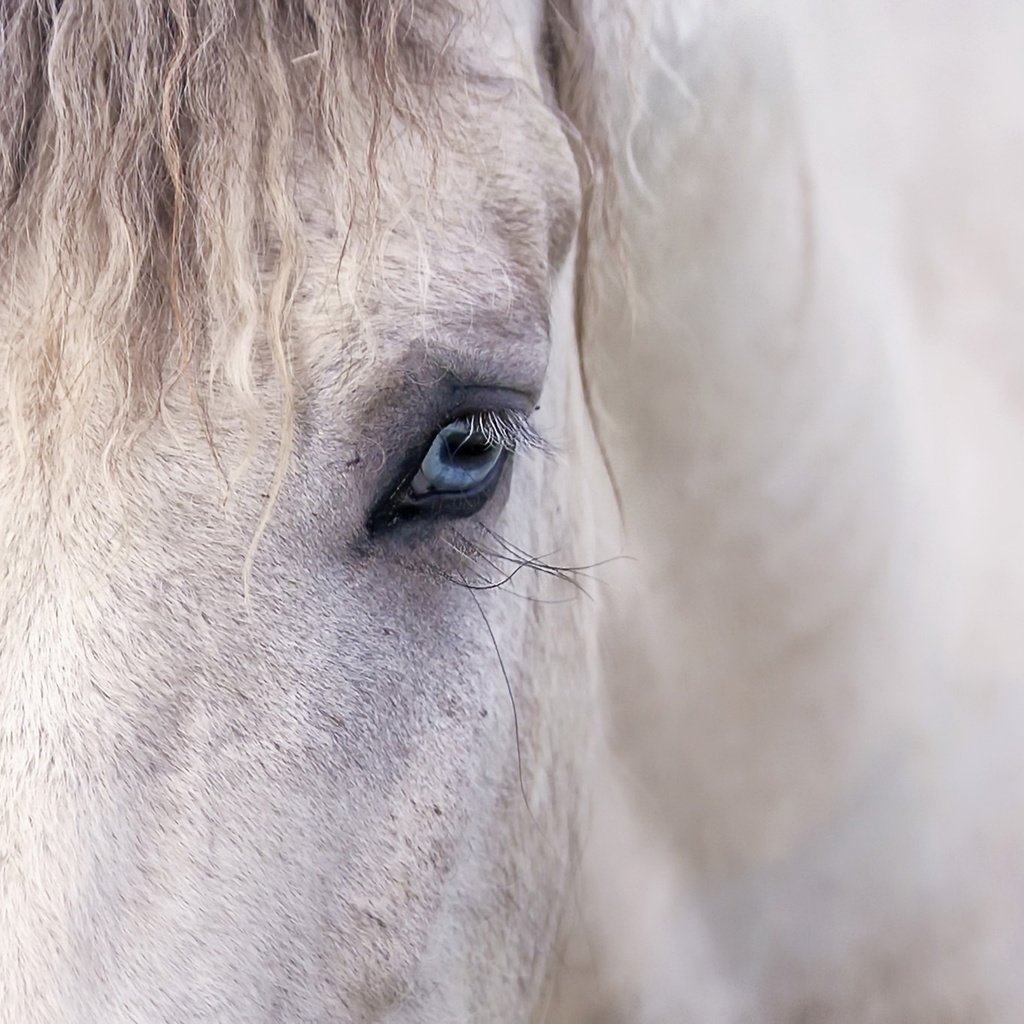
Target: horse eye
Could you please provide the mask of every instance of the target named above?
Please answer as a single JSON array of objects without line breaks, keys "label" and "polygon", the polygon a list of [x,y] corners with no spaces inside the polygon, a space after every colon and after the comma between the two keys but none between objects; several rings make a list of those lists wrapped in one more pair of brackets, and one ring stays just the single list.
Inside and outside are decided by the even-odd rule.
[{"label": "horse eye", "polygon": [[503,462],[507,450],[485,433],[470,419],[458,419],[444,426],[435,436],[415,475],[409,485],[408,494],[413,499],[434,495],[466,496],[487,485]]},{"label": "horse eye", "polygon": [[514,443],[507,435],[504,439],[495,429],[496,418],[473,415],[454,420],[439,429],[415,470],[371,514],[368,525],[372,534],[383,531],[399,523],[416,519],[459,518],[476,514],[487,504],[497,487]]}]

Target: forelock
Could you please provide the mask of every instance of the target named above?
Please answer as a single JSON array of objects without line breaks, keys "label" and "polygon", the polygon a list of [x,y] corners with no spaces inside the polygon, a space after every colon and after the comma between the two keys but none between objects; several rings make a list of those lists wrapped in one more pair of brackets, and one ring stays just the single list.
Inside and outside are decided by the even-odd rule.
[{"label": "forelock", "polygon": [[[467,20],[466,6],[440,0],[13,0],[0,6],[0,321],[4,330],[0,366],[13,421],[26,424],[56,405],[90,401],[90,382],[118,383],[113,417],[123,428],[157,407],[169,376],[186,375],[204,385],[220,376],[237,395],[253,395],[261,372],[279,384],[286,420],[292,382],[287,319],[302,268],[301,231],[293,187],[297,149],[314,152],[336,186],[340,238],[359,212],[372,228],[379,152],[395,120],[435,147],[443,146],[448,123],[439,99],[447,85],[477,73],[458,44]],[[554,89],[587,181],[598,182],[606,145],[593,48],[588,43],[590,0],[550,0],[543,4]]]}]

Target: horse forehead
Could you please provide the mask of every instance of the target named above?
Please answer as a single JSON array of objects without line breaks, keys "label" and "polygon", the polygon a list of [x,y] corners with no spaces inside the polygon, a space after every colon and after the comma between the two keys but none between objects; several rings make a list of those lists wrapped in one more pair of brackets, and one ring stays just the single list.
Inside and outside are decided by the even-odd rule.
[{"label": "horse forehead", "polygon": [[462,122],[454,145],[430,152],[431,141],[408,138],[380,159],[377,172],[384,199],[377,213],[381,223],[368,226],[367,235],[379,234],[373,256],[361,251],[358,238],[347,238],[348,255],[340,262],[333,220],[321,201],[308,193],[300,203],[305,208],[311,257],[306,280],[296,311],[298,333],[314,367],[364,363],[378,373],[380,356],[396,364],[421,359],[423,343],[445,362],[445,348],[454,367],[483,364],[484,376],[495,376],[502,365],[523,380],[535,381],[547,358],[547,325],[552,288],[568,257],[578,222],[581,201],[577,165],[557,117],[541,96],[519,78],[506,94],[468,100],[458,112]]}]

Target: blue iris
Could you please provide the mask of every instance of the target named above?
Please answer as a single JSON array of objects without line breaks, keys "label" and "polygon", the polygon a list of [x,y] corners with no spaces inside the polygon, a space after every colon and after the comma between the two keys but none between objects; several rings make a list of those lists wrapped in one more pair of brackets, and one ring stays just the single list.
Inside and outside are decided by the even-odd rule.
[{"label": "blue iris", "polygon": [[504,455],[504,450],[468,419],[459,419],[445,426],[437,433],[412,482],[410,489],[413,495],[418,496],[434,493],[457,494],[471,492],[486,483]]}]

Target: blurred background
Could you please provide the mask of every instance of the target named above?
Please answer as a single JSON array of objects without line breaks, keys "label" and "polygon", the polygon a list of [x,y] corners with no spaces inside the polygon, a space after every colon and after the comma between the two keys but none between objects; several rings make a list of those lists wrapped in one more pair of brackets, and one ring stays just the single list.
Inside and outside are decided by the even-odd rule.
[{"label": "blurred background", "polygon": [[[651,971],[665,1002],[632,1019],[731,1020],[803,1022],[1015,1022],[1024,1017],[1024,537],[1024,6],[1016,0],[781,0],[771,3],[677,4],[662,73],[644,96],[648,112],[630,136],[629,189],[635,205],[624,226],[630,281],[605,285],[601,338],[587,357],[621,501],[620,547],[635,559],[615,568],[606,627],[609,739],[627,789],[621,805],[606,804],[605,876],[634,863],[632,890],[607,896],[607,960]],[[632,848],[615,824],[633,816],[652,844]]]}]

